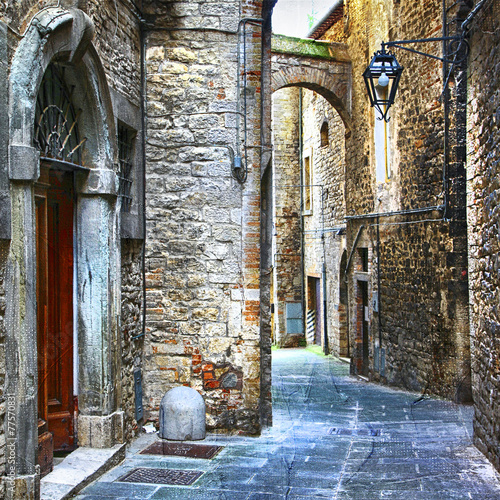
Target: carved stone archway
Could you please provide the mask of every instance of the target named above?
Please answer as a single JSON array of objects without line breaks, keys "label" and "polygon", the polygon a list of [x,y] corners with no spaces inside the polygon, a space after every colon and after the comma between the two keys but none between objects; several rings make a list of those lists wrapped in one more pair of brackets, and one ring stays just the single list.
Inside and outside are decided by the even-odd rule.
[{"label": "carved stone archway", "polygon": [[110,96],[103,68],[91,42],[94,30],[92,21],[82,10],[53,7],[43,10],[34,17],[16,49],[12,62],[9,81],[8,173],[11,203],[11,238],[6,270],[6,372],[5,393],[9,395],[17,424],[12,432],[7,433],[7,445],[12,445],[16,459],[7,472],[7,498],[36,498],[39,490],[37,459],[38,434],[37,425],[37,361],[36,248],[34,186],[40,175],[39,151],[35,148],[33,139],[36,102],[39,87],[48,66],[53,60],[66,63],[75,85],[75,99],[85,104],[84,134],[89,138],[85,154],[85,172],[74,170],[76,191],[75,284],[77,337],[77,349],[80,361],[77,379],[79,400],[78,435],[80,446],[109,447],[123,440],[123,414],[120,410],[117,392],[120,360],[118,336],[119,327],[120,253],[119,212],[117,208],[117,177],[115,169],[116,135]]}]

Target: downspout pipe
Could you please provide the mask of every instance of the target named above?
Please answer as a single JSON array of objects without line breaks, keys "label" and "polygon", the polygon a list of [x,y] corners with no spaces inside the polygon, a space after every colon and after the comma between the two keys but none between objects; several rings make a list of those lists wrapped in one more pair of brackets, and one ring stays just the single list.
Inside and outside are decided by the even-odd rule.
[{"label": "downspout pipe", "polygon": [[305,228],[303,211],[304,203],[304,194],[303,189],[304,183],[303,160],[303,125],[302,121],[303,107],[303,90],[300,86],[299,91],[299,114],[298,118],[299,128],[299,161],[300,183],[299,191],[300,195],[300,246],[301,260],[300,264],[301,270],[301,289],[303,324],[304,339],[306,339],[307,326],[306,323],[306,308],[305,285],[305,268],[304,229]]},{"label": "downspout pipe", "polygon": [[142,299],[143,303],[142,310],[142,332],[138,335],[131,337],[133,341],[145,336],[146,332],[146,302],[147,298],[146,289],[146,125],[146,94],[145,81],[146,77],[145,56],[146,33],[144,28],[144,24],[140,23],[139,27],[140,45],[140,107],[141,117],[142,165],[142,198],[141,202],[142,206],[143,240],[141,269],[142,273]]},{"label": "downspout pipe", "polygon": [[362,232],[366,225],[362,224],[359,228],[352,247],[344,273],[344,278],[347,283],[348,278],[348,274],[351,264],[353,257],[355,251],[360,237]]},{"label": "downspout pipe", "polygon": [[[261,24],[265,21],[261,18],[242,18],[239,22],[237,32],[238,39],[237,48],[237,76],[236,80],[237,84],[237,110],[236,133],[236,155],[234,161],[234,174],[237,180],[241,183],[245,182],[248,172],[247,145],[247,106],[246,93],[247,79],[246,56],[246,23]],[[243,113],[244,125],[244,165],[240,151],[240,139],[241,93],[240,73],[241,61],[241,29],[243,26],[243,79],[244,101],[243,105],[244,109]]]}]

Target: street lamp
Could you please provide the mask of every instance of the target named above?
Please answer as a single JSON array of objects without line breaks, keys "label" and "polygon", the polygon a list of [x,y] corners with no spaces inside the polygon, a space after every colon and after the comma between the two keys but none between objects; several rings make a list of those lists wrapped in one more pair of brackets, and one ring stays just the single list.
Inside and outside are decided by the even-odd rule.
[{"label": "street lamp", "polygon": [[[398,62],[395,56],[390,52],[386,51],[386,47],[395,47],[413,53],[441,61],[446,65],[451,64],[450,75],[454,65],[461,62],[467,57],[468,47],[463,30],[459,35],[434,38],[430,38],[414,40],[403,40],[388,42],[382,42],[382,49],[376,52],[369,65],[364,72],[363,75],[370,99],[371,106],[375,107],[381,114],[380,120],[388,121],[387,113],[394,100],[400,78],[403,68]],[[444,57],[440,57],[407,47],[404,45],[433,42],[440,42],[446,42],[444,49]],[[451,44],[457,44],[457,49],[448,53],[447,46],[448,42]],[[444,83],[445,88],[449,78],[449,74]]]},{"label": "street lamp", "polygon": [[403,68],[398,62],[396,58],[391,52],[387,52],[383,43],[382,49],[376,52],[369,65],[364,72],[363,75],[370,99],[371,106],[374,106],[381,114],[381,119],[388,121],[387,113],[390,107],[393,103]]}]

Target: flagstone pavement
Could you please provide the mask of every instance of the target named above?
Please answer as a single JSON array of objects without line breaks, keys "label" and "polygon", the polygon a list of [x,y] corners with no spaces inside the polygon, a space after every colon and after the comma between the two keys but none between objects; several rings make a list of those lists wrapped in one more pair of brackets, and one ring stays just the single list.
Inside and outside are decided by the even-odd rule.
[{"label": "flagstone pavement", "polygon": [[[80,500],[109,499],[117,500],[148,499],[236,500],[283,499],[291,500],[332,499],[373,499],[436,500],[457,499],[500,500],[500,476],[472,443],[472,424],[473,408],[369,383],[349,375],[348,364],[304,349],[282,349],[273,352],[273,426],[263,431],[260,438],[209,433],[206,439],[197,443],[221,445],[223,449],[213,458],[207,459],[139,454],[151,443],[160,440],[156,434],[144,434],[132,443],[123,462],[83,490],[76,498]],[[168,469],[200,472],[200,477],[190,486],[122,482],[118,480],[136,468]]]}]

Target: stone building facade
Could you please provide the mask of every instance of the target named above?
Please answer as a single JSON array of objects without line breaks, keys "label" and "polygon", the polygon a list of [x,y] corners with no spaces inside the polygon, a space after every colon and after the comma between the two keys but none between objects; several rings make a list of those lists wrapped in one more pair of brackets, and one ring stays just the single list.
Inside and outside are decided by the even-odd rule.
[{"label": "stone building facade", "polygon": [[[255,434],[271,422],[271,340],[287,344],[286,302],[301,304],[289,317],[306,332],[307,309],[322,313],[320,328],[307,338],[333,353],[352,357],[352,371],[373,380],[476,405],[475,432],[477,445],[498,467],[496,308],[496,186],[498,111],[498,1],[445,2],[447,21],[442,20],[442,2],[406,3],[396,0],[340,1],[313,31],[314,42],[271,38],[271,13],[276,0],[252,1],[60,0],[0,3],[0,115],[10,117],[0,127],[0,497],[37,498],[41,464],[48,471],[51,450],[78,446],[111,447],[132,439],[143,421],[156,421],[161,397],[171,386],[188,385],[199,391],[207,403],[207,425],[213,430]],[[361,76],[373,52],[386,40],[435,37],[456,32],[466,18],[471,52],[455,66],[408,53],[397,53],[405,70],[389,123],[377,121]],[[55,395],[50,379],[65,380],[64,391]],[[443,45],[431,42],[424,51],[440,55]],[[54,359],[62,371],[55,377],[48,367]],[[49,329],[57,330],[56,343],[47,343]],[[464,100],[468,74],[468,120]],[[468,214],[466,210],[466,168],[468,181]]]},{"label": "stone building facade", "polygon": [[145,405],[150,417],[156,418],[161,398],[166,390],[179,384],[188,384],[203,393],[206,402],[208,428],[256,433],[260,428],[261,360],[260,323],[260,177],[263,148],[261,138],[261,100],[264,93],[261,74],[262,5],[257,2],[201,2],[150,3],[143,13],[155,23],[146,24],[145,47],[146,116],[148,125],[146,145],[147,178],[146,197],[146,282]]},{"label": "stone building facade", "polygon": [[[451,123],[457,119],[454,95],[446,96],[446,104],[439,103],[443,87],[443,72],[440,62],[400,51],[397,56],[404,69],[398,92],[401,97],[391,109],[389,123],[378,121],[373,110],[367,106],[366,93],[361,75],[367,65],[366,50],[370,54],[380,49],[381,41],[418,39],[442,36],[441,2],[428,2],[419,6],[392,2],[351,2],[344,3],[342,16],[331,26],[315,35],[336,42],[340,40],[347,44],[352,62],[353,79],[352,94],[352,125],[346,141],[346,210],[349,289],[349,324],[353,372],[368,376],[373,379],[462,401],[470,401],[470,350],[469,343],[464,169],[459,160]],[[425,52],[441,51],[441,47],[435,43],[425,46]],[[456,7],[447,13],[450,21],[459,15]],[[424,24],[416,22],[420,17],[429,20]]]},{"label": "stone building facade", "polygon": [[132,5],[124,5],[117,12],[115,2],[3,2],[0,11],[1,92],[0,101],[2,116],[9,117],[0,130],[1,274],[2,424],[0,459],[3,498],[36,498],[40,475],[50,471],[53,452],[81,446],[111,447],[133,437],[137,430],[133,369],[140,369],[142,353],[143,276],[142,269],[143,221],[141,121],[140,35],[138,14]]},{"label": "stone building facade", "polygon": [[488,1],[484,5],[470,25],[470,48],[468,77],[467,138],[467,196],[469,251],[469,275],[473,393],[475,409],[474,431],[476,445],[500,471],[499,412],[499,364],[500,354],[498,342],[498,251],[498,208],[497,203],[499,171],[500,107],[500,53],[498,48],[500,41],[500,5],[498,1]]},{"label": "stone building facade", "polygon": [[[0,110],[10,121],[0,127],[1,164],[0,169],[0,374],[2,386],[0,412],[0,460],[3,498],[36,498],[40,475],[50,471],[52,451],[83,446],[108,448],[131,439],[146,420],[156,421],[159,402],[166,390],[182,383],[198,389],[206,399],[208,428],[255,433],[270,419],[270,333],[264,318],[269,316],[269,303],[261,304],[261,174],[270,160],[270,134],[263,131],[262,122],[270,119],[269,65],[260,63],[270,41],[270,15],[273,2],[107,2],[71,0],[52,2],[30,1],[0,5]],[[65,407],[53,396],[63,379]],[[48,342],[47,332],[56,331],[57,340]],[[69,427],[59,429],[62,412]],[[51,363],[64,370],[53,374]]]}]

